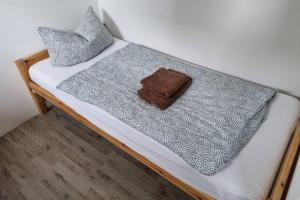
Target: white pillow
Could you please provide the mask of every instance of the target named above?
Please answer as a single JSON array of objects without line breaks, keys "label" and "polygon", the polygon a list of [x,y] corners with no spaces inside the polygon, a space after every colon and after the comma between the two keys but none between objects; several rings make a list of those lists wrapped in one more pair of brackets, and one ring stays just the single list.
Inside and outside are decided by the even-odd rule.
[{"label": "white pillow", "polygon": [[113,43],[113,39],[111,35],[107,30],[95,13],[91,7],[89,7],[86,13],[81,22],[77,28],[74,32],[69,32],[56,30],[48,28],[39,27],[38,31],[44,43],[47,47],[49,52],[51,64],[55,66],[68,66],[77,64],[88,60],[94,57],[107,47]]}]

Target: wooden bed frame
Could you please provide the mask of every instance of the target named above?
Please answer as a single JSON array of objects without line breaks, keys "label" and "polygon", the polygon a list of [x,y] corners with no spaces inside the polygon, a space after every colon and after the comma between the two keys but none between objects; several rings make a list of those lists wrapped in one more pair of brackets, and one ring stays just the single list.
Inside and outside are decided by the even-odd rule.
[{"label": "wooden bed frame", "polygon": [[[29,74],[29,68],[34,64],[49,57],[47,49],[27,57],[16,60],[15,62],[26,85],[40,113],[43,114],[47,113],[48,109],[45,103],[46,100],[53,104],[67,113],[115,145],[144,164],[157,173],[168,180],[181,189],[190,195],[195,199],[202,200],[213,200],[214,198],[203,192],[196,189],[175,177],[143,156],[108,134],[79,114],[63,102],[58,99],[52,94],[31,80]],[[297,156],[297,152],[300,142],[300,121],[299,121],[291,138],[280,167],[276,177],[274,180],[273,186],[269,194],[268,200],[279,200],[283,198],[288,186],[289,178],[292,174],[293,164],[296,160]]]}]

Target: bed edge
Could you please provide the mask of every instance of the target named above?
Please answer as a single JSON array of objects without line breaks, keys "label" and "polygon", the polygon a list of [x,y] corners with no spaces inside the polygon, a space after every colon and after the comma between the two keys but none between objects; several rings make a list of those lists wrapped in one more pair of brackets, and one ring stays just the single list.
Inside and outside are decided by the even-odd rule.
[{"label": "bed edge", "polygon": [[40,114],[46,114],[48,111],[48,109],[45,103],[46,101],[45,99],[32,90],[29,84],[31,81],[29,74],[29,68],[34,64],[49,57],[48,51],[49,50],[45,49],[41,51],[29,56],[25,58],[21,58],[15,61],[15,63],[19,71],[32,98]]},{"label": "bed edge", "polygon": [[276,177],[274,181],[273,186],[270,192],[268,200],[279,200],[283,199],[288,189],[289,185],[289,181],[291,177],[293,174],[293,166],[297,160],[297,153],[300,146],[300,118],[297,123],[296,127],[288,145],[283,158]]}]

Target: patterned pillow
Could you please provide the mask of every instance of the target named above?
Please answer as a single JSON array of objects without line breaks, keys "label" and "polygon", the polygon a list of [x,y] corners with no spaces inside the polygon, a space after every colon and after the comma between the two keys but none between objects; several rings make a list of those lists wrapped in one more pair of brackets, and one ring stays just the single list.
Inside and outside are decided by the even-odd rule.
[{"label": "patterned pillow", "polygon": [[111,35],[107,30],[100,20],[93,11],[91,7],[89,7],[86,13],[81,22],[77,28],[74,32],[69,32],[50,29],[49,28],[39,27],[38,31],[43,41],[48,48],[51,64],[55,66],[68,66],[80,63],[88,60],[94,57],[107,47],[113,43],[113,39]]}]

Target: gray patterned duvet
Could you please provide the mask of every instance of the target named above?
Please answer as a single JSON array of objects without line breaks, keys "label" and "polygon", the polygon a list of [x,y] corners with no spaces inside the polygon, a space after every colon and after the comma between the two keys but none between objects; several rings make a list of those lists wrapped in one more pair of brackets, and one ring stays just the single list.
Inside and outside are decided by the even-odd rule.
[{"label": "gray patterned duvet", "polygon": [[[211,175],[224,169],[252,137],[262,122],[269,103],[276,91],[259,85],[188,64],[169,57],[163,54],[139,45],[130,44],[103,59],[86,70],[77,73],[58,85],[57,88],[66,92],[83,101],[99,107],[134,128],[169,148],[202,174]],[[193,83],[183,96],[178,99],[171,107],[163,111],[145,102],[138,97],[137,92],[140,87],[140,80],[149,75],[162,66],[183,72],[193,78]]]}]

